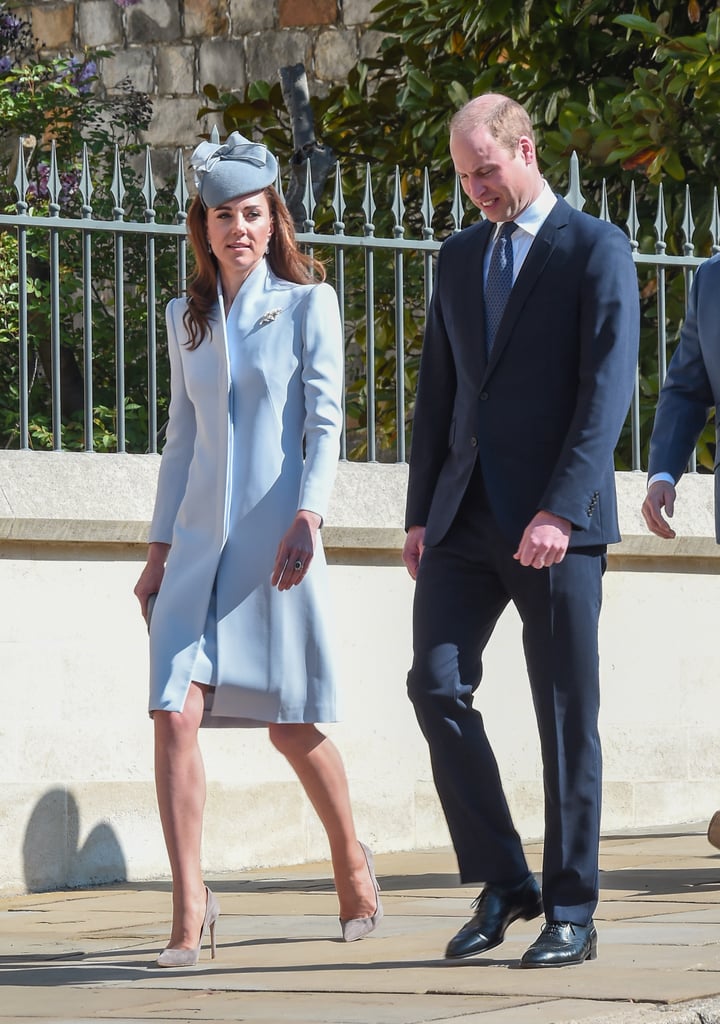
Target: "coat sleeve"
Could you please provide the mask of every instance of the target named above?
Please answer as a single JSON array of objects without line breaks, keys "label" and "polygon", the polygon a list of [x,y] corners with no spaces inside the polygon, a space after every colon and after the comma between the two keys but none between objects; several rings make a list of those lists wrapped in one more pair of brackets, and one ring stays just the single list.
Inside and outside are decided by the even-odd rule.
[{"label": "coat sleeve", "polygon": [[649,477],[661,471],[669,473],[677,482],[683,474],[700,435],[707,421],[709,410],[716,402],[702,351],[698,307],[703,290],[710,286],[716,289],[720,286],[720,280],[715,280],[720,272],[720,262],[701,265],[697,272],[690,293],[687,313],[681,332],[680,341],[671,360],[660,394],[650,443]]},{"label": "coat sleeve", "polygon": [[580,350],[576,399],[568,430],[553,472],[538,507],[569,520],[576,528],[587,529],[598,490],[612,463],[614,449],[627,414],[636,378],[639,340],[639,293],[637,276],[628,241],[620,229],[598,222],[590,245],[582,280],[580,320],[578,325]]},{"label": "coat sleeve", "polygon": [[341,431],[343,420],[342,401],[344,358],[343,336],[337,297],[331,286],[325,283],[311,287],[303,319],[302,372],[305,406],[304,436],[305,442],[305,457],[298,508],[312,511],[325,518],[337,469]]},{"label": "coat sleeve", "polygon": [[180,320],[185,304],[184,300],[174,299],[168,305],[166,311],[166,321],[170,367],[170,386],[171,396],[166,440],[161,459],[154,510],[148,541],[170,544],[177,514],[186,489],[189,468],[193,453],[196,429],[195,411],[187,393],[179,341],[175,323]]},{"label": "coat sleeve", "polygon": [[444,321],[441,298],[445,252],[441,249],[436,266],[435,282],[425,327],[414,412],[405,521],[406,530],[414,526],[425,526],[440,472],[448,453],[450,432],[457,385],[455,365]]}]

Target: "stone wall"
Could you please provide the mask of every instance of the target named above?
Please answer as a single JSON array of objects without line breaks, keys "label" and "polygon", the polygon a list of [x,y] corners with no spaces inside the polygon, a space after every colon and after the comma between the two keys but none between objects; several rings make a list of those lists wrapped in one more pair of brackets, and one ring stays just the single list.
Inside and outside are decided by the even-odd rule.
[{"label": "stone wall", "polygon": [[278,82],[280,66],[302,63],[306,66],[311,94],[323,94],[332,84],[343,81],[359,58],[376,53],[381,35],[369,28],[374,0],[159,0],[140,0],[126,7],[113,0],[38,0],[17,5],[18,11],[32,23],[35,35],[46,52],[81,53],[84,47],[112,49],[114,56],[103,61],[100,71],[104,84],[111,92],[126,76],[138,90],[148,93],[153,105],[153,118],[145,141],[157,149],[192,145],[200,133],[209,131],[214,119],[197,120],[197,112],[205,102],[201,88],[210,83],[224,91],[240,92],[248,82],[260,79]]}]

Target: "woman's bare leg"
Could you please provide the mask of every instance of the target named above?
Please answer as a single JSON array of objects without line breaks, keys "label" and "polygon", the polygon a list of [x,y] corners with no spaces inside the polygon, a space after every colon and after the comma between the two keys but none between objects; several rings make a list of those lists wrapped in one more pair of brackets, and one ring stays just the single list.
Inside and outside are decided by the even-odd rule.
[{"label": "woman's bare leg", "polygon": [[269,729],[270,739],[274,745],[289,761],[324,827],[328,837],[335,881],[340,907],[339,917],[344,920],[373,916],[377,907],[377,896],[362,849],[359,844],[355,830],[346,775],[341,757],[332,741],[311,724],[270,724]]},{"label": "woman's bare leg", "polygon": [[200,864],[201,839],[206,790],[204,768],[198,741],[198,731],[204,708],[204,691],[198,684],[190,685],[183,712],[153,711],[155,733],[155,775],[158,806],[172,874],[173,924],[168,946],[173,949],[197,947],[206,908],[206,894]]}]

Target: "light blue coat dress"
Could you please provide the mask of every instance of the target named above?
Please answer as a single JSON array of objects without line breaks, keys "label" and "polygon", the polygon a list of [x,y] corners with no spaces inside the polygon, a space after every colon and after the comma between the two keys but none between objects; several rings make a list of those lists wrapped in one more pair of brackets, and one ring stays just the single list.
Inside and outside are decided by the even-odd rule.
[{"label": "light blue coat dress", "polygon": [[192,680],[215,686],[206,704],[205,725],[243,725],[276,722],[329,722],[337,719],[326,564],[319,534],[315,556],[301,584],[281,593],[269,584],[278,545],[300,508],[325,516],[337,466],[342,416],[343,340],[336,294],[328,284],[296,285],[277,278],[263,259],[243,284],[226,318],[220,303],[211,330],[196,349],[188,349],[183,321],[186,299],[171,300],[166,313],[171,374],[170,416],[149,540],[172,545],[150,626],[150,710],[181,711]]}]

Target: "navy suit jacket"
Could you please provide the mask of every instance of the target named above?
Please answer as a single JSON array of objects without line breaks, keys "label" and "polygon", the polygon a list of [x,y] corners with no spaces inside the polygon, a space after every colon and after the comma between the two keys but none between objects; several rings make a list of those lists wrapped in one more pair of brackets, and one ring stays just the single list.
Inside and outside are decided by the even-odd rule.
[{"label": "navy suit jacket", "polygon": [[533,243],[514,284],[489,360],[486,356],[483,298],[483,259],[495,225],[482,221],[448,238],[440,250],[424,340],[413,429],[405,528],[425,525],[425,544],[439,544],[453,521],[478,460],[494,518],[514,546],[537,511],[545,509],[572,522],[571,546],[602,545],[619,540],[613,454],[629,405],[636,376],[639,329],[638,282],[628,239],[619,228],[577,211],[559,198]]},{"label": "navy suit jacket", "polygon": [[711,409],[715,408],[716,451],[714,471],[715,495],[715,522],[716,538],[720,543],[720,477],[718,469],[720,448],[720,255],[716,255],[700,266],[695,275],[679,344],[672,358],[660,395],[650,445],[649,476],[662,471],[670,473],[677,482],[684,472]]}]

